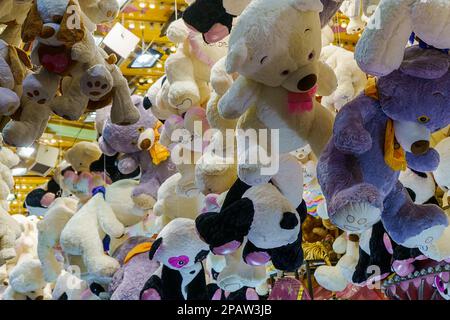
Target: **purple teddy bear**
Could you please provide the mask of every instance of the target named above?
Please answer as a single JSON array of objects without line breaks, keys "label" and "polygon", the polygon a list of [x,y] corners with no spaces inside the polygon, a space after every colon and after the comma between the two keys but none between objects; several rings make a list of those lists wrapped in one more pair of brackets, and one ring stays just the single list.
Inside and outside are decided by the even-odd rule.
[{"label": "purple teddy bear", "polygon": [[407,49],[401,67],[389,75],[379,78],[375,86],[367,90],[345,106],[337,115],[332,138],[319,160],[318,169],[318,178],[327,201],[330,218],[338,227],[348,232],[362,232],[381,220],[386,230],[395,242],[409,248],[419,247],[423,249],[440,237],[448,222],[447,215],[436,205],[415,205],[399,180],[399,171],[408,168],[421,172],[435,171],[439,163],[439,156],[435,149],[430,148],[430,134],[450,124],[450,56],[436,49],[422,49],[416,46]]},{"label": "purple teddy bear", "polygon": [[132,196],[136,205],[144,209],[151,209],[156,201],[157,196],[157,192],[160,186],[167,178],[176,173],[176,167],[170,160],[170,151],[159,143],[159,136],[163,126],[150,110],[146,110],[143,105],[143,97],[133,96],[134,102],[140,113],[140,118],[138,122],[134,124],[126,126],[114,125],[109,117],[104,125],[102,135],[99,140],[99,145],[103,153],[108,156],[112,156],[118,153],[124,154],[119,159],[118,168],[121,173],[126,174],[130,174],[140,167],[141,171],[140,183],[133,191]]}]

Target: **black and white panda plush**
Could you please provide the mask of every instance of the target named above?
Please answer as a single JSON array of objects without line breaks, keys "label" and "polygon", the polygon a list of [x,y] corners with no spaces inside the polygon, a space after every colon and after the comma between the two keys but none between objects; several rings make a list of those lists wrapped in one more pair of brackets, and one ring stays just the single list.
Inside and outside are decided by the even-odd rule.
[{"label": "black and white panda plush", "polygon": [[400,181],[407,190],[413,201],[417,204],[437,204],[437,200],[434,198],[436,190],[436,184],[431,173],[424,173],[420,172],[407,168],[407,170],[401,172],[399,178]]},{"label": "black and white panda plush", "polygon": [[220,212],[208,212],[197,217],[196,222],[197,231],[204,241],[208,243],[212,252],[219,255],[226,255],[235,251],[243,245],[245,236],[247,241],[243,249],[243,258],[246,263],[255,266],[264,265],[271,260],[275,268],[285,271],[292,271],[300,267],[303,262],[303,253],[301,245],[301,227],[302,217],[306,217],[306,206],[304,200],[296,210],[275,186],[269,183],[251,187],[238,179],[228,193],[223,204]]},{"label": "black and white panda plush", "polygon": [[158,237],[153,244],[149,254],[149,259],[158,261],[161,265],[159,269],[151,276],[142,289],[140,295],[140,300],[208,300],[207,294],[205,272],[202,262],[209,253],[208,245],[201,240],[196,231],[194,220],[183,218],[178,218],[173,220],[163,228]]}]

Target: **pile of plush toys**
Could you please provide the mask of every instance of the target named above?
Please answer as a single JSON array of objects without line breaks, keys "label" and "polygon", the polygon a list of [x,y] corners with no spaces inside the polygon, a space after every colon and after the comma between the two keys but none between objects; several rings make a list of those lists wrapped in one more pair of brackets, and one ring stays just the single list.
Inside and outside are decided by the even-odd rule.
[{"label": "pile of plush toys", "polygon": [[[332,292],[379,286],[389,299],[449,299],[450,257],[450,17],[450,2],[443,0],[186,0],[189,6],[167,29],[167,36],[178,48],[166,61],[165,75],[152,86],[145,97],[131,95],[126,80],[116,65],[117,59],[95,45],[93,34],[98,24],[113,21],[119,12],[117,0],[5,0],[0,2],[0,23],[7,27],[0,35],[0,115],[11,118],[3,128],[0,155],[0,298],[7,300],[248,300],[275,299],[269,282],[273,269],[277,275],[299,272],[307,261],[324,260],[324,264],[314,270],[314,282]],[[30,216],[9,216],[7,198],[14,186],[11,170],[21,160],[9,147],[27,147],[41,137],[52,114],[74,121],[96,109],[98,142],[79,142],[66,152],[49,182],[29,193],[24,204]],[[339,10],[349,17],[348,34],[363,32],[353,53],[334,44],[329,23]],[[20,47],[21,43],[32,44],[30,57]],[[76,27],[68,27],[73,14],[80,18]]]}]

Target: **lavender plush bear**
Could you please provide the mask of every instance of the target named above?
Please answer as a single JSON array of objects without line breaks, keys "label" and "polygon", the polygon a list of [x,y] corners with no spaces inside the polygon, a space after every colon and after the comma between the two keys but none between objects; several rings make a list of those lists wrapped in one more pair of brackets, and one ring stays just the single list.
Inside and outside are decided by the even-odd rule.
[{"label": "lavender plush bear", "polygon": [[151,209],[156,201],[157,193],[159,187],[167,178],[176,173],[175,167],[170,160],[170,150],[160,144],[159,137],[162,125],[150,110],[146,110],[143,106],[143,98],[134,95],[133,100],[140,113],[140,118],[138,122],[132,125],[124,126],[114,125],[109,117],[104,125],[102,135],[99,140],[99,144],[103,153],[110,156],[120,153],[124,155],[119,158],[118,168],[120,172],[124,174],[130,174],[140,167],[141,171],[140,183],[133,191],[132,196],[136,205],[144,209]]},{"label": "lavender plush bear", "polygon": [[332,139],[319,160],[318,177],[328,204],[328,209],[331,220],[342,229],[351,232],[362,232],[381,220],[386,230],[395,242],[409,248],[424,248],[439,238],[448,223],[447,216],[437,205],[415,205],[399,180],[399,171],[408,168],[421,172],[435,171],[439,163],[439,156],[435,149],[430,148],[430,134],[450,124],[450,55],[435,49],[424,49],[414,46],[406,50],[404,60],[400,68],[389,75],[381,78],[364,92],[344,107],[337,116]]}]

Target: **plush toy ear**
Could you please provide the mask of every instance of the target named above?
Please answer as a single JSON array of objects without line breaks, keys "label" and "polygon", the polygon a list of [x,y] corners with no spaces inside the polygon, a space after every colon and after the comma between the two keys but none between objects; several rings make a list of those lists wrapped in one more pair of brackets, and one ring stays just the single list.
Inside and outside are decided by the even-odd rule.
[{"label": "plush toy ear", "polygon": [[322,28],[325,27],[332,18],[337,12],[341,6],[343,1],[344,0],[320,0],[323,5],[323,7],[320,13],[320,17],[321,25]]},{"label": "plush toy ear", "polygon": [[226,208],[236,202],[240,200],[246,191],[252,187],[248,185],[238,178],[231,188],[230,189],[227,194],[222,205],[222,208]]},{"label": "plush toy ear", "polygon": [[158,239],[154,241],[151,248],[149,252],[149,259],[152,261],[157,251],[161,245],[163,241],[163,238],[158,238]]},{"label": "plush toy ear", "polygon": [[300,229],[297,240],[294,242],[285,246],[273,249],[269,251],[274,267],[279,270],[291,272],[297,270],[303,263],[303,250],[301,244],[302,238],[301,227]]},{"label": "plush toy ear", "polygon": [[300,11],[315,11],[320,12],[323,10],[323,6],[322,2],[333,2],[335,1],[333,0],[321,0],[323,1],[321,2],[316,0],[289,0],[290,4],[296,9]]},{"label": "plush toy ear", "polygon": [[18,85],[22,84],[22,83],[25,78],[27,74],[27,68],[29,69],[33,68],[31,62],[27,54],[22,50],[16,47],[10,46],[9,49],[9,57],[11,68],[14,78],[16,84]]},{"label": "plush toy ear", "polygon": [[411,47],[406,50],[403,62],[400,67],[400,71],[411,76],[426,79],[438,79],[444,76],[448,72],[450,65],[449,55],[436,50],[422,49],[419,47]]},{"label": "plush toy ear", "polygon": [[75,4],[73,0],[70,0],[66,11],[63,17],[62,21],[60,25],[60,29],[57,35],[57,39],[65,43],[66,47],[72,47],[75,43],[79,42],[84,39],[85,34],[84,27],[81,16],[80,8]]},{"label": "plush toy ear", "polygon": [[226,70],[228,74],[231,74],[238,71],[240,68],[245,62],[247,58],[248,54],[248,49],[244,39],[240,39],[234,46],[232,46],[227,56],[226,61]]},{"label": "plush toy ear", "polygon": [[32,41],[40,34],[43,27],[43,22],[37,8],[37,1],[34,1],[34,3],[30,9],[26,18],[22,26],[21,37],[23,42],[27,43]]},{"label": "plush toy ear", "polygon": [[410,5],[406,2],[381,1],[377,9],[370,19],[360,39],[357,44],[355,52],[355,58],[362,71],[369,74],[377,76],[384,76],[389,74],[400,67],[403,60],[405,48],[413,29]]},{"label": "plush toy ear", "polygon": [[213,248],[217,248],[234,241],[243,242],[243,239],[248,233],[252,224],[254,215],[254,209],[253,202],[247,198],[243,198],[223,209],[220,213],[214,212],[205,213],[197,217],[196,222],[196,227],[199,234],[203,240]]}]

